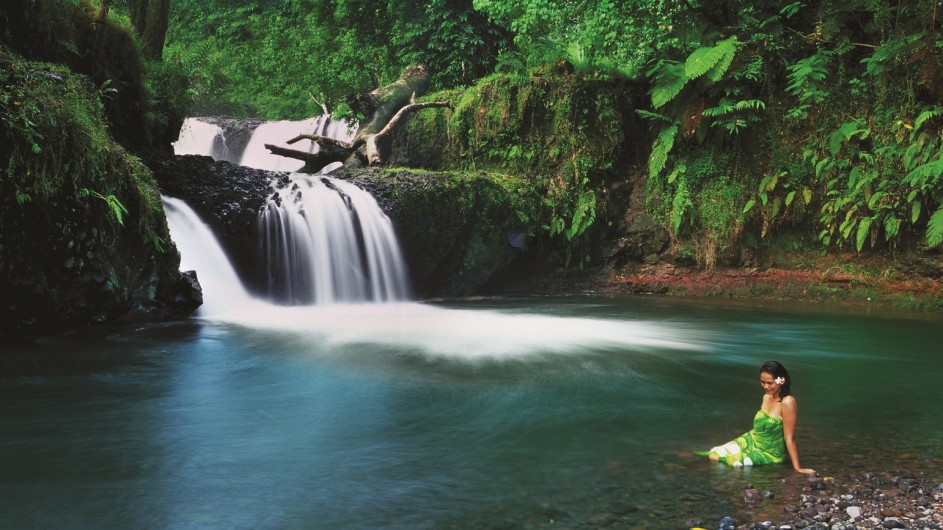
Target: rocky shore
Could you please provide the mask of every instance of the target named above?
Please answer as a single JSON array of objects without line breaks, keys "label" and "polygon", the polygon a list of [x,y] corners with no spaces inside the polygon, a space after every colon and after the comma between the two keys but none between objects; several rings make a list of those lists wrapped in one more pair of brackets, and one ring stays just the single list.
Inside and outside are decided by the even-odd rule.
[{"label": "rocky shore", "polygon": [[[908,471],[900,474],[885,472],[865,472],[847,481],[840,481],[830,477],[812,477],[794,502],[784,504],[783,513],[765,520],[751,521],[738,521],[729,516],[717,521],[691,519],[687,525],[691,528],[730,530],[859,530],[902,528],[938,530],[943,528],[943,482]],[[770,491],[757,491],[750,483],[744,488],[744,501],[749,504],[761,504],[773,495]]]},{"label": "rocky shore", "polygon": [[580,293],[661,295],[682,297],[805,302],[929,311],[943,311],[943,256],[924,259],[918,268],[913,261],[897,260],[877,255],[863,256],[833,255],[812,257],[797,253],[781,257],[777,265],[765,267],[721,267],[705,270],[693,265],[679,265],[668,263],[628,263],[620,266],[606,265],[580,271],[549,267],[545,264],[530,262],[518,270],[509,272],[490,286],[494,293],[567,294]]}]

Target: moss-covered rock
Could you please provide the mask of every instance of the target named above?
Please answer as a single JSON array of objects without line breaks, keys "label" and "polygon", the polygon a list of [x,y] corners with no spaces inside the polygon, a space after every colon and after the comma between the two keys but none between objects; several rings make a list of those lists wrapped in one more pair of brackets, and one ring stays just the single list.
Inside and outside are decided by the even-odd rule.
[{"label": "moss-covered rock", "polygon": [[469,295],[525,251],[529,235],[534,232],[536,193],[526,182],[506,176],[481,172],[428,172],[394,168],[341,172],[336,176],[350,181],[372,192],[394,224],[409,268],[414,289],[419,297]]},{"label": "moss-covered rock", "polygon": [[634,168],[641,164],[646,153],[636,148],[646,143],[644,130],[635,112],[635,103],[646,97],[639,83],[577,75],[570,68],[540,70],[527,77],[493,75],[466,89],[441,92],[425,96],[424,100],[449,100],[456,108],[429,110],[416,113],[394,137],[392,163],[415,168],[455,171],[480,171],[514,175],[515,182],[526,182],[532,193],[534,216],[532,234],[545,254],[559,256],[560,264],[574,266],[602,258],[602,238],[611,238],[626,205],[612,203],[610,192],[615,188],[630,189],[629,180]]},{"label": "moss-covered rock", "polygon": [[3,331],[160,317],[189,313],[198,305],[191,281],[179,273],[179,257],[169,237],[158,190],[149,170],[110,137],[99,92],[88,78],[59,65],[29,61],[0,48],[0,252],[0,319]]},{"label": "moss-covered rock", "polygon": [[109,132],[118,143],[135,154],[161,152],[171,154],[171,142],[176,139],[190,102],[189,77],[178,64],[145,61],[142,57],[129,20],[113,15],[101,20],[96,6],[88,2],[64,2],[57,0],[8,0],[0,14],[0,43],[26,59],[64,65],[74,72],[86,75],[100,96]]}]

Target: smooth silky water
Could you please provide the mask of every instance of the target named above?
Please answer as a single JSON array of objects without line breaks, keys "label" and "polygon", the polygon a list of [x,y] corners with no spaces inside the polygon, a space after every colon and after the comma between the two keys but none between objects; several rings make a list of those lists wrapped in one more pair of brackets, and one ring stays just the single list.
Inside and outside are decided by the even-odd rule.
[{"label": "smooth silky water", "polygon": [[[800,413],[798,435],[803,464],[841,480],[867,470],[912,471],[939,479],[943,470],[943,412],[937,401],[943,370],[940,354],[940,316],[803,306],[766,306],[652,298],[567,297],[563,298],[493,298],[445,302],[306,307],[248,306],[218,318],[70,333],[2,345],[0,354],[0,528],[487,528],[600,527],[607,521],[626,528],[681,528],[690,517],[715,522],[725,515],[754,520],[776,518],[807,482],[784,465],[735,470],[690,454],[728,440],[747,429],[762,397],[757,370],[763,360],[779,359],[791,370]],[[742,488],[748,482],[777,496],[754,507],[743,505]]]}]

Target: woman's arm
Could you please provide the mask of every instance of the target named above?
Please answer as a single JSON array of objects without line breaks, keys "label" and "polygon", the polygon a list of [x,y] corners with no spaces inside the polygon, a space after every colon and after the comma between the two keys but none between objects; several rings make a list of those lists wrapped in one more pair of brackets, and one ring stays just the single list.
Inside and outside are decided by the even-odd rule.
[{"label": "woman's arm", "polygon": [[796,400],[791,396],[786,396],[782,401],[783,429],[785,444],[793,466],[796,471],[805,474],[811,474],[816,472],[812,469],[806,468],[801,468],[795,438],[795,434],[797,418],[797,407]]}]

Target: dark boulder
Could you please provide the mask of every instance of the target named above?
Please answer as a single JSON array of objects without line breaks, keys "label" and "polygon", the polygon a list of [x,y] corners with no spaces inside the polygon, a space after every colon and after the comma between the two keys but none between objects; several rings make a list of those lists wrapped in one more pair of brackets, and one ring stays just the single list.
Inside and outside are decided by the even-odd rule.
[{"label": "dark boulder", "polygon": [[182,199],[193,209],[210,228],[224,249],[237,272],[250,291],[261,292],[263,285],[263,275],[259,245],[258,214],[271,193],[273,184],[287,184],[287,173],[273,172],[235,165],[224,161],[214,161],[211,157],[192,155],[175,155],[177,156],[149,160],[148,164],[155,176],[164,195]]}]

